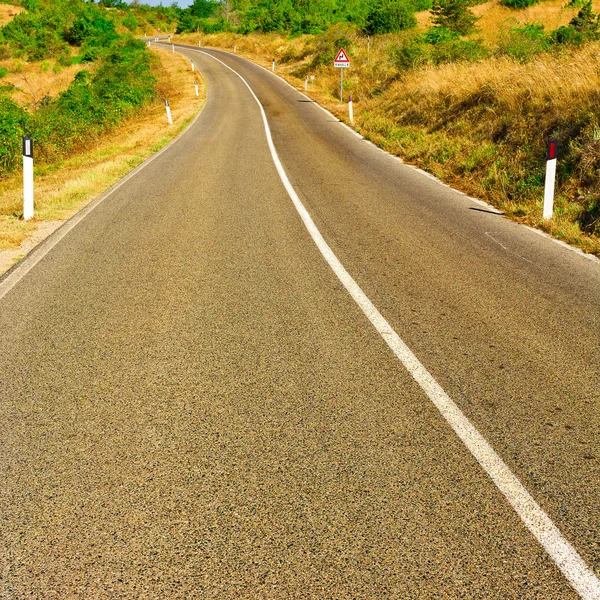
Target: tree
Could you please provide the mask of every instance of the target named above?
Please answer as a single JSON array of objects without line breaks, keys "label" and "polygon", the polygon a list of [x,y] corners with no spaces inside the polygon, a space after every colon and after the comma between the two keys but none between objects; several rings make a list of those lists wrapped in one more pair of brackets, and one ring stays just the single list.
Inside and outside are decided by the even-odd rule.
[{"label": "tree", "polygon": [[212,16],[216,13],[219,6],[217,2],[210,0],[194,0],[193,4],[191,5],[189,10],[191,14],[195,17],[202,18],[208,18]]},{"label": "tree", "polygon": [[431,12],[433,17],[433,22],[435,26],[456,32],[461,35],[467,35],[475,30],[475,22],[479,19],[468,9],[476,2],[473,0],[433,0]]}]

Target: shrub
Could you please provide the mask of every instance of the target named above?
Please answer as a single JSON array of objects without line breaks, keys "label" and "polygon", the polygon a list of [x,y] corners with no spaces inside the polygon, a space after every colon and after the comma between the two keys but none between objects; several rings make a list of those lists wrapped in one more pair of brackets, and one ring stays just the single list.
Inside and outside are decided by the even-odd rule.
[{"label": "shrub", "polygon": [[123,26],[127,28],[130,32],[135,32],[138,26],[138,22],[134,15],[130,12],[123,20]]},{"label": "shrub", "polygon": [[541,0],[501,0],[501,4],[510,8],[519,9],[523,9],[538,3]]},{"label": "shrub", "polygon": [[220,6],[217,2],[210,0],[195,0],[190,7],[189,12],[194,16],[200,18],[208,18],[214,16],[219,10]]},{"label": "shrub", "polygon": [[438,27],[464,35],[471,33],[475,30],[475,24],[478,18],[468,9],[475,4],[474,0],[433,0],[431,11],[434,25]]},{"label": "shrub", "polygon": [[371,34],[379,34],[400,31],[411,28],[416,26],[417,22],[414,13],[414,6],[404,0],[376,0],[372,6],[367,18],[366,27],[366,31]]},{"label": "shrub", "polygon": [[69,48],[62,35],[66,24],[66,16],[60,11],[55,11],[45,7],[38,11],[21,13],[1,29],[1,36],[13,49],[13,54],[26,54],[29,60],[38,61],[50,57],[69,53]]},{"label": "shrub", "polygon": [[589,235],[600,235],[600,198],[597,196],[593,196],[587,199],[582,210],[577,219],[580,226],[581,230]]},{"label": "shrub", "polygon": [[540,24],[526,24],[528,25],[511,27],[508,31],[503,33],[500,37],[498,48],[499,53],[511,56],[522,62],[525,62],[538,53],[543,52],[549,49],[551,41],[544,31],[544,26]]},{"label": "shrub", "polygon": [[29,118],[26,112],[9,99],[0,93],[0,176],[7,174],[16,169],[19,163],[19,157],[21,153],[21,140],[27,128]]},{"label": "shrub", "polygon": [[330,66],[333,62],[338,50],[343,47],[349,54],[352,51],[353,43],[349,37],[349,31],[339,26],[339,28],[333,28],[316,38],[317,42],[315,47],[314,56],[311,62],[311,69],[322,65]]},{"label": "shrub", "polygon": [[414,10],[418,12],[431,10],[432,6],[432,0],[411,0],[411,4]]},{"label": "shrub", "polygon": [[480,59],[487,55],[487,51],[479,42],[462,40],[458,33],[443,28],[433,27],[424,34],[407,37],[401,44],[390,47],[389,51],[391,62],[401,71],[413,70],[425,64],[438,64],[461,61],[472,61]]},{"label": "shrub", "polygon": [[[57,58],[54,69],[57,73],[64,66],[92,60],[97,61],[94,73],[84,70],[77,74],[67,89],[54,98],[45,97],[36,112],[30,115],[0,93],[0,173],[5,174],[17,168],[20,151],[20,139],[24,132],[31,136],[36,144],[38,158],[48,161],[58,159],[86,139],[94,136],[115,125],[134,111],[154,98],[156,82],[151,72],[151,57],[143,43],[128,35],[118,35],[114,24],[103,10],[96,5],[75,0],[57,0],[54,7],[56,14],[34,0],[24,0],[31,12],[15,26],[3,29],[1,35],[30,56],[53,56]],[[72,56],[65,39],[82,48],[79,56]],[[34,25],[41,26],[34,33],[28,30]],[[48,70],[50,63],[45,62],[42,69]]]},{"label": "shrub", "polygon": [[294,9],[290,0],[276,1],[266,0],[262,0],[255,5],[253,5],[244,13],[240,29],[240,33],[248,33],[254,31],[260,31],[266,33],[278,31],[289,31],[292,27]]},{"label": "shrub", "polygon": [[416,69],[425,64],[431,62],[431,46],[424,42],[422,36],[410,36],[401,43],[396,45],[391,45],[388,50],[391,63],[400,71],[408,71]]},{"label": "shrub", "polygon": [[598,40],[600,37],[600,16],[593,13],[591,2],[588,0],[583,6],[576,17],[572,19],[568,26],[561,26],[552,33],[552,41],[557,44],[570,45],[580,45],[587,41]]}]

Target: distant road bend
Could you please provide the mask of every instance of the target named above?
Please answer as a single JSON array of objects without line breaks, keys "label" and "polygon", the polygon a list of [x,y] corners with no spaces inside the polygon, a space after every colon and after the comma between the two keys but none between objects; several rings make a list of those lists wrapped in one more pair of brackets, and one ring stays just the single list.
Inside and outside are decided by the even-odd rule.
[{"label": "distant road bend", "polygon": [[600,264],[513,223],[366,143],[272,73],[227,52],[178,46],[177,50],[195,63],[208,83],[208,102],[195,124],[177,141],[90,210],[82,220],[58,231],[0,282],[0,598],[50,598],[600,598]]}]

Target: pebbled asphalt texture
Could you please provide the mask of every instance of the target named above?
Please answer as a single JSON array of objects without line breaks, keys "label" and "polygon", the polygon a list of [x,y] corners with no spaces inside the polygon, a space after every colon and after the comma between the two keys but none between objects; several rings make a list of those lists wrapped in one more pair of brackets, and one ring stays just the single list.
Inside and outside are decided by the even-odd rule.
[{"label": "pebbled asphalt texture", "polygon": [[[311,241],[282,186],[270,156],[258,107],[239,78],[203,53],[178,48],[196,63],[208,83],[208,101],[199,119],[180,140],[111,195],[60,241],[0,302],[0,598],[576,598],[575,592],[344,290]],[[283,167],[329,244],[381,312],[521,480],[591,567],[600,572],[600,266],[496,215],[368,145],[270,73],[236,56],[210,51],[246,77],[265,108]]]}]

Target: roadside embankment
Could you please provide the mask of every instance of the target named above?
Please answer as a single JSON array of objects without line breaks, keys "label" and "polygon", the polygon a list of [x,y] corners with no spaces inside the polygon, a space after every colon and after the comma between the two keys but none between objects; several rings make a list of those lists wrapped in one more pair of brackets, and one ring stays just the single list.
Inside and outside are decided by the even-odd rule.
[{"label": "roadside embankment", "polygon": [[[321,104],[348,123],[347,95],[353,94],[355,129],[382,148],[430,172],[457,189],[492,204],[514,220],[542,229],[559,239],[600,256],[600,118],[596,110],[600,85],[600,43],[596,42],[539,53],[524,60],[491,50],[477,60],[458,60],[406,69],[406,47],[401,35],[373,36],[370,40],[344,25],[320,35],[291,38],[275,34],[186,34],[176,36],[176,42],[226,49],[270,68],[274,59],[277,73]],[[559,146],[554,218],[543,221],[542,212],[547,142],[557,138]],[[344,105],[339,102],[339,71],[333,68],[333,55],[341,45],[350,53],[351,67],[344,74]]]},{"label": "roadside embankment", "polygon": [[[198,73],[192,73],[189,62],[180,55],[157,49],[150,49],[155,58],[151,69],[157,81],[156,100],[109,132],[80,146],[70,157],[55,163],[37,165],[35,171],[35,215],[31,221],[22,221],[22,174],[18,172],[0,181],[0,275],[25,255],[30,248],[52,232],[66,220],[138,165],[173,139],[188,125],[201,108],[206,98],[205,85]],[[174,125],[167,125],[164,98],[169,100]],[[195,96],[194,80],[199,83],[199,97]]]}]

